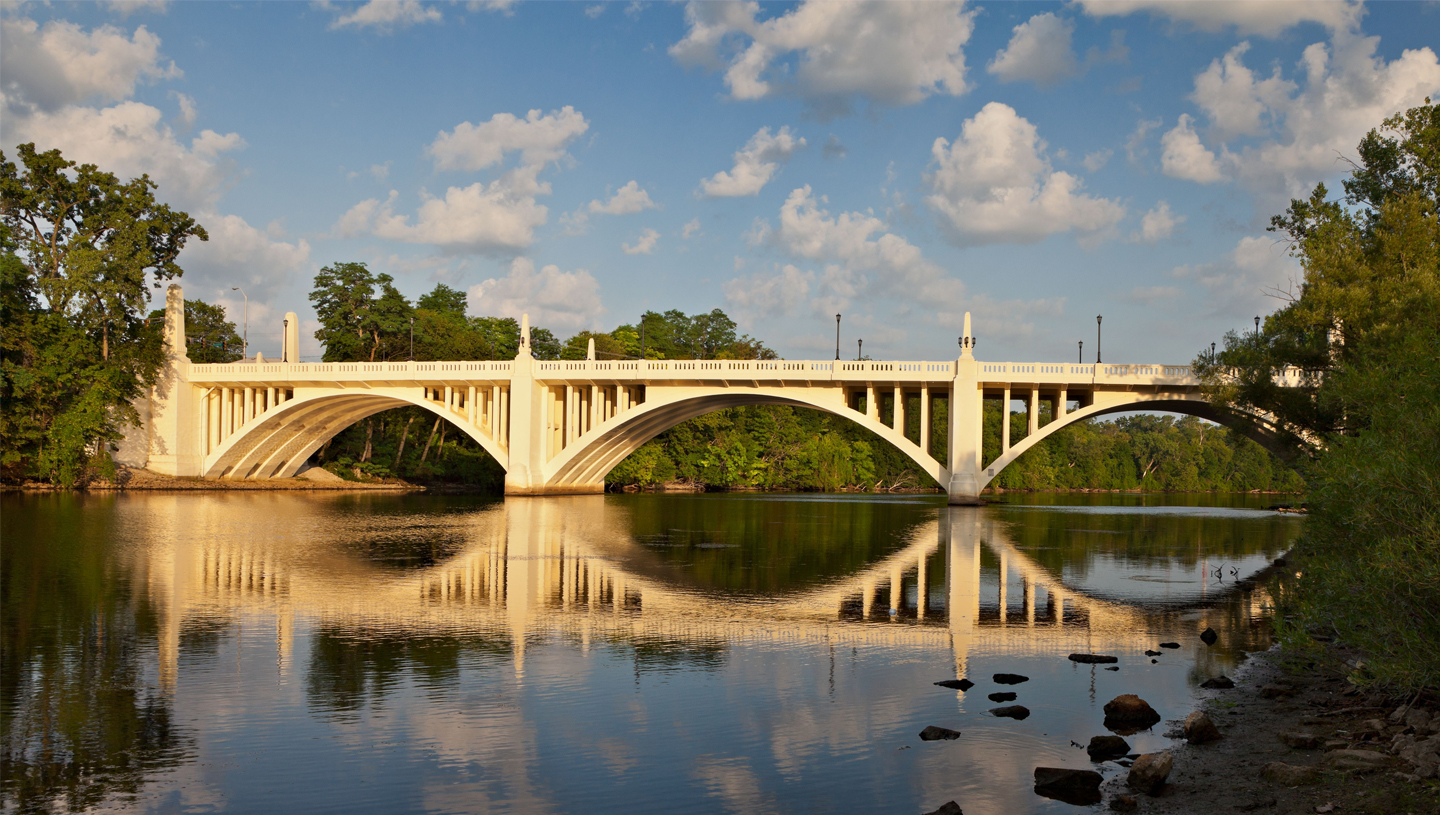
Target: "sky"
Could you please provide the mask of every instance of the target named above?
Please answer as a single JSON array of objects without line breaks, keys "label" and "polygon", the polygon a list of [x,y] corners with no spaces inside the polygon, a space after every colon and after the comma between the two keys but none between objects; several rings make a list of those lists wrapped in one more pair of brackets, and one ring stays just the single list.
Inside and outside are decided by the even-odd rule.
[{"label": "sky", "polygon": [[1440,95],[1440,3],[1310,2],[841,3],[318,2],[139,2],[0,4],[0,150],[29,142],[126,177],[150,174],[160,200],[191,213],[210,233],[180,254],[186,296],[224,305],[237,324],[247,323],[251,350],[277,356],[284,312],[302,315],[302,357],[319,358],[308,294],[318,269],[337,262],[364,262],[414,299],[442,282],[468,292],[471,315],[529,316],[560,336],[634,322],[643,310],[725,311],[787,359],[832,358],[840,313],[840,356],[906,360],[954,358],[964,313],[972,312],[980,360],[1049,361],[1094,360],[1098,314],[1106,362],[1178,364],[1282,305],[1303,274],[1268,220],[1320,182],[1337,191],[1360,138],[1388,116]]}]

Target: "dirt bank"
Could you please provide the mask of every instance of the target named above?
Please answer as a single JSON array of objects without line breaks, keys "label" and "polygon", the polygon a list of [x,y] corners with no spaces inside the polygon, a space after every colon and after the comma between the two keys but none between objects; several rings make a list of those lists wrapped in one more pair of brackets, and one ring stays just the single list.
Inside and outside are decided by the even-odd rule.
[{"label": "dirt bank", "polygon": [[[1440,812],[1440,779],[1417,777],[1417,766],[1406,760],[1416,754],[1405,747],[1440,734],[1440,698],[1395,699],[1385,694],[1370,694],[1351,687],[1339,669],[1351,655],[1333,652],[1323,663],[1289,658],[1278,649],[1251,656],[1235,677],[1236,688],[1205,690],[1201,708],[1215,722],[1224,738],[1207,745],[1186,745],[1179,720],[1161,724],[1175,734],[1174,769],[1159,796],[1151,797],[1126,788],[1123,776],[1106,784],[1106,808],[1117,795],[1132,795],[1139,804],[1135,812],[1180,815],[1245,812],[1279,815],[1326,813],[1381,815],[1435,815]],[[1305,782],[1293,787],[1262,777],[1262,768],[1277,762],[1304,770],[1270,770],[1269,776],[1285,773]],[[1342,765],[1381,764],[1377,769],[1344,769]],[[1424,713],[1435,713],[1435,724],[1426,724]],[[1340,751],[1363,751],[1373,756],[1356,756]]]},{"label": "dirt bank", "polygon": [[[253,480],[221,480],[167,476],[146,470],[120,467],[113,480],[95,480],[84,485],[83,490],[95,492],[118,491],[271,491],[279,490],[306,491],[364,490],[369,491],[419,491],[425,488],[396,479],[380,480],[368,482],[347,481],[325,470],[314,468],[295,477]],[[30,482],[10,489],[30,491],[57,491],[57,487],[41,482]]]}]

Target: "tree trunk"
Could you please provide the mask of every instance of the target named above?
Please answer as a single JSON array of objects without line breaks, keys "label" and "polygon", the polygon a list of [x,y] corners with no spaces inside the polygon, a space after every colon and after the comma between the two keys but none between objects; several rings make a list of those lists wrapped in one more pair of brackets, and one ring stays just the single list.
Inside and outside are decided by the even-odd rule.
[{"label": "tree trunk", "polygon": [[394,465],[392,469],[398,471],[398,467],[401,461],[407,438],[409,429],[415,418],[412,416],[403,428],[401,438],[398,447]]},{"label": "tree trunk", "polygon": [[422,452],[420,463],[424,463],[442,421],[442,419],[437,417],[428,438],[425,446]]},{"label": "tree trunk", "polygon": [[437,447],[437,462],[440,461],[443,456],[446,432],[448,429],[448,423],[441,425],[439,441]]},{"label": "tree trunk", "polygon": [[367,418],[366,427],[366,439],[365,444],[360,461],[363,463],[369,461],[372,454],[373,420]]}]

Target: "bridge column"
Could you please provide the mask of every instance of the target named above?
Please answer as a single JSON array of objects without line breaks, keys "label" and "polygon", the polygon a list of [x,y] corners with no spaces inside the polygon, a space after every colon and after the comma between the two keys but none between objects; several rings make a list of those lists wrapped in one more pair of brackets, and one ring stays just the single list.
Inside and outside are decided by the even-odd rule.
[{"label": "bridge column", "polygon": [[[950,504],[979,504],[981,441],[983,430],[983,394],[979,386],[979,369],[971,350],[972,342],[965,342],[963,352],[957,364],[957,372],[952,384],[949,429],[950,448],[949,465],[951,476],[947,491]],[[969,315],[967,311],[964,327],[967,340],[971,336]]]},{"label": "bridge column", "polygon": [[930,419],[930,393],[928,384],[922,384],[920,394],[920,414],[919,445],[923,453],[930,454],[930,449],[931,424]]},{"label": "bridge column", "polygon": [[1032,387],[1029,399],[1027,416],[1028,424],[1028,431],[1027,436],[1037,433],[1039,429],[1039,392],[1038,385]]},{"label": "bridge column", "polygon": [[1001,426],[1002,437],[1001,452],[1002,457],[1010,449],[1011,443],[1010,412],[1011,390],[1008,384],[1004,389],[1003,396]]},{"label": "bridge column", "polygon": [[202,422],[197,421],[197,411],[206,407],[188,380],[190,361],[186,353],[183,289],[178,285],[172,285],[167,289],[164,332],[166,362],[150,394],[149,420],[146,467],[154,472],[176,476],[197,476],[201,474],[203,455]]}]

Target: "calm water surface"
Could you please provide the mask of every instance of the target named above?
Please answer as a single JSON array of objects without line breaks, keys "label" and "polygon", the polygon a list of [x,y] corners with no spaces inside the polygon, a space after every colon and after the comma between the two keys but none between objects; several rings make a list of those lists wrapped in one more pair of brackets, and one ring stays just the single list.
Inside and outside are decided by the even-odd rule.
[{"label": "calm water surface", "polygon": [[[99,496],[7,495],[0,499],[3,659],[0,669],[0,807],[3,811],[270,812],[926,812],[953,798],[970,814],[1079,811],[1031,792],[1034,766],[1092,767],[1080,745],[1103,733],[1101,705],[1119,693],[1138,692],[1169,720],[1191,711],[1199,681],[1232,669],[1244,651],[1267,647],[1265,587],[1237,583],[1289,548],[1299,522],[1264,510],[1270,498],[1195,496],[1014,496],[982,508],[947,508],[937,496],[616,495],[500,501],[423,495],[232,493]],[[1011,690],[1033,711],[1026,721],[993,718],[988,693]],[[1119,656],[1118,673],[1066,661],[1077,650]],[[916,734],[931,723],[963,731],[957,741],[922,743]],[[1128,739],[1140,752],[1165,746],[1164,726]],[[978,683],[966,694],[931,684],[960,675]],[[1184,645],[1152,662],[1142,652],[1167,639]],[[1030,682],[999,688],[994,672],[1024,673]],[[1207,625],[1221,633],[1214,648],[1196,639]]]}]

